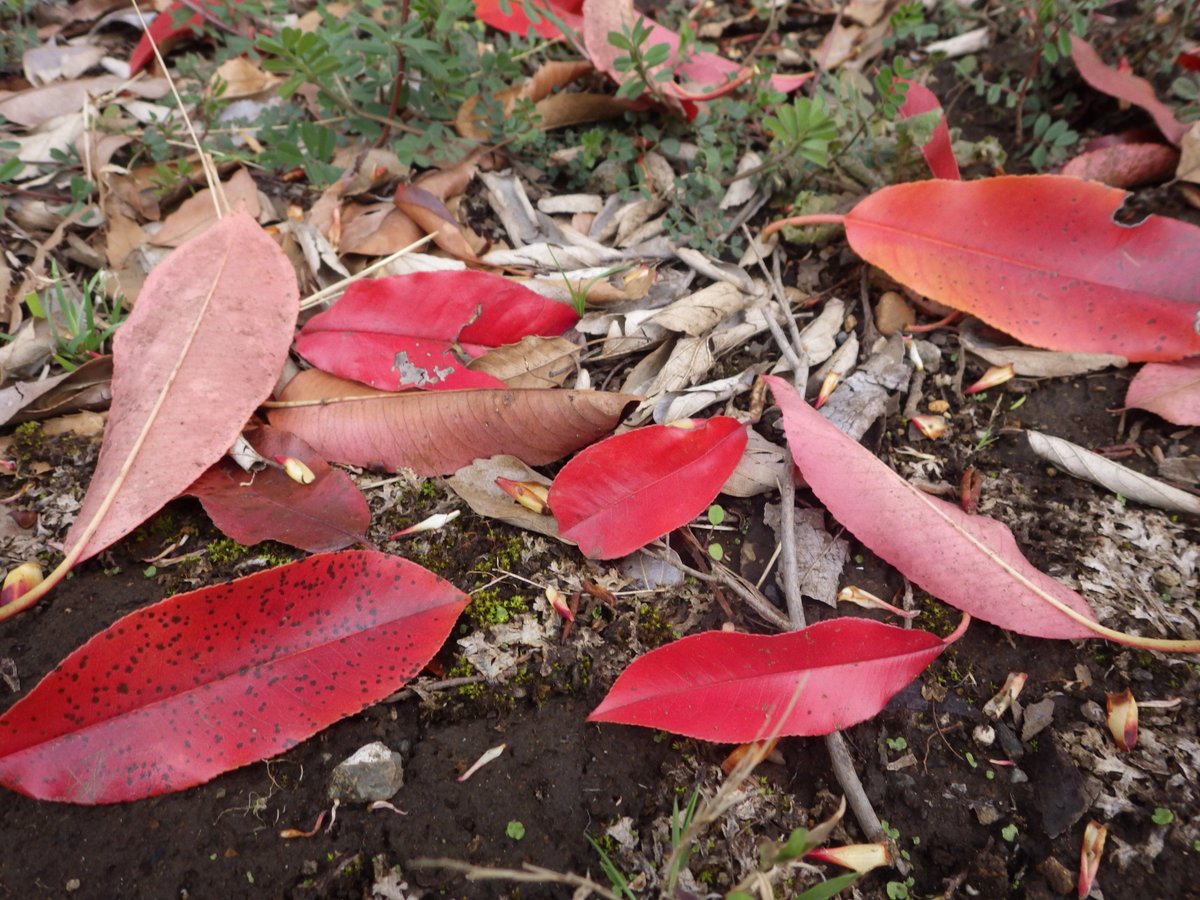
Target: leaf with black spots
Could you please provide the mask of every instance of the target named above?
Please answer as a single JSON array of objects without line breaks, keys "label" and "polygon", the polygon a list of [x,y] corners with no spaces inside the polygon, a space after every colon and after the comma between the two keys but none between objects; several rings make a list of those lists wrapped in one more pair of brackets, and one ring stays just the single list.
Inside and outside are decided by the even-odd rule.
[{"label": "leaf with black spots", "polygon": [[0,784],[38,799],[89,804],[129,801],[188,788],[235,768],[277,755],[333,723],[387,697],[420,671],[442,644],[469,598],[434,574],[409,561],[373,551],[348,551],[317,556],[228,583],[172,597],[124,617],[80,647],[0,718]]}]

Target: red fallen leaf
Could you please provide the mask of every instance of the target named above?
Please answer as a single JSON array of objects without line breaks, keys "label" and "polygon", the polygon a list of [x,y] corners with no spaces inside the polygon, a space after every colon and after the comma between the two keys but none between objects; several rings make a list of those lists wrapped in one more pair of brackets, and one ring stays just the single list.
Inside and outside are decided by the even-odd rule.
[{"label": "red fallen leaf", "polygon": [[980,619],[1018,633],[1048,638],[1089,638],[1096,633],[1050,604],[1044,594],[1092,622],[1096,618],[1083,597],[1032,566],[1021,554],[1007,526],[991,518],[972,514],[915,488],[808,405],[787,382],[772,376],[765,378],[782,413],[790,452],[806,482],[833,516],[873,552],[932,595]]},{"label": "red fallen leaf", "polygon": [[[502,8],[502,0],[475,0],[476,17],[487,25],[509,33],[525,37],[531,24],[540,37],[551,39],[561,36],[560,30],[546,18],[541,18],[535,26],[525,14],[522,3],[507,1],[509,10],[506,14]],[[583,0],[551,0],[545,3],[534,0],[532,4],[535,10],[550,10],[570,27],[578,30],[581,26]]]},{"label": "red fallen leaf", "polygon": [[706,509],[740,461],[747,442],[746,426],[729,417],[685,420],[686,425],[654,425],[611,437],[583,450],[562,469],[552,482],[548,501],[563,536],[577,543],[588,558],[608,559],[626,555],[688,522]]},{"label": "red fallen leaf", "polygon": [[1155,363],[1145,365],[1130,384],[1126,397],[1126,406],[1148,410],[1175,424],[1187,426],[1200,425],[1200,357],[1177,362],[1161,364]]},{"label": "red fallen leaf", "polygon": [[270,395],[288,352],[298,312],[298,287],[292,265],[276,244],[250,216],[240,211],[227,216],[203,234],[183,244],[151,272],[130,315],[115,335],[111,409],[98,462],[78,516],[65,539],[66,558],[33,592],[0,609],[0,620],[27,607],[62,579],[71,567],[117,541],[186,489],[230,447],[257,406]]},{"label": "red fallen leaf", "polygon": [[1053,350],[1110,353],[1135,361],[1167,361],[1200,353],[1200,333],[1194,328],[1198,309],[1194,260],[1200,259],[1200,228],[1174,219],[1152,216],[1132,228],[1112,222],[1124,199],[1124,191],[1063,176],[1004,176],[971,182],[931,180],[889,186],[865,198],[844,217],[847,239],[856,253],[914,291],[976,316],[1028,344]]},{"label": "red fallen leaf", "polygon": [[327,460],[387,471],[408,467],[423,475],[449,474],[479,458],[507,452],[532,466],[551,462],[593,442],[614,429],[634,396],[607,392],[549,389],[453,391],[386,393],[343,380],[315,369],[299,373],[282,392],[279,400],[299,404],[268,411],[271,424],[297,434]]},{"label": "red fallen leaf", "polygon": [[273,539],[312,552],[335,551],[364,541],[371,514],[365,498],[346,472],[331,467],[307,444],[293,434],[262,426],[246,436],[256,451],[268,459],[285,456],[302,460],[316,477],[310,484],[299,484],[281,470],[269,467],[251,475],[227,457],[204,473],[185,492],[198,498],[215,525],[226,535],[245,546]]},{"label": "red fallen leaf", "polygon": [[[934,178],[961,180],[960,171],[952,148],[948,126],[944,111],[930,139],[921,149]],[[935,110],[942,111],[941,105],[936,95],[926,86],[904,79],[895,79],[908,85],[905,101],[899,110],[901,117],[908,118]]]},{"label": "red fallen leaf", "polygon": [[296,341],[297,351],[321,370],[386,390],[401,390],[413,387],[434,389],[503,388],[505,384],[491,375],[467,369],[466,363],[494,348],[518,342],[527,335],[558,336],[579,319],[569,306],[546,298],[517,283],[497,275],[473,271],[442,271],[418,273],[361,281],[352,284],[334,306],[307,321]]},{"label": "red fallen leaf", "polygon": [[1174,173],[1180,157],[1179,149],[1156,143],[1118,143],[1079,154],[1064,165],[1060,173],[1067,176],[1098,181],[1110,186],[1120,188],[1131,188],[1170,179]]},{"label": "red fallen leaf", "polygon": [[1144,78],[1105,65],[1094,48],[1076,34],[1071,34],[1072,57],[1080,74],[1089,85],[1105,94],[1137,106],[1149,113],[1165,138],[1178,147],[1189,126],[1178,121],[1172,110],[1157,98],[1152,85]]},{"label": "red fallen leaf", "polygon": [[226,584],[175,596],[124,617],[71,654],[26,696],[0,716],[0,784],[38,799],[90,804],[135,800],[201,784],[224,772],[281,753],[329,725],[389,695],[420,670],[442,644],[469,598],[434,574],[407,560],[367,550],[313,557]]},{"label": "red fallen leaf", "polygon": [[[650,727],[689,737],[724,743],[740,743],[772,736],[811,736],[827,734],[873,717],[964,631],[969,617],[944,641],[930,633],[857,618],[836,618],[778,636],[712,631],[686,637],[637,658],[621,675],[588,720]],[[799,685],[801,690],[791,711],[784,716]]]},{"label": "red fallen leaf", "polygon": [[1188,71],[1196,72],[1200,71],[1200,48],[1191,48],[1193,49],[1181,51],[1176,59],[1176,63],[1182,68]]},{"label": "red fallen leaf", "polygon": [[[160,53],[165,56],[173,45],[185,37],[199,35],[206,20],[205,12],[197,11],[187,19],[181,18],[186,11],[196,9],[196,3],[176,1],[156,16],[139,39],[138,43],[130,55],[129,66],[131,76],[136,74],[150,64],[154,59],[153,45],[157,45]],[[242,0],[199,0],[210,11],[207,16],[211,20],[217,20],[217,14],[239,4]]]}]

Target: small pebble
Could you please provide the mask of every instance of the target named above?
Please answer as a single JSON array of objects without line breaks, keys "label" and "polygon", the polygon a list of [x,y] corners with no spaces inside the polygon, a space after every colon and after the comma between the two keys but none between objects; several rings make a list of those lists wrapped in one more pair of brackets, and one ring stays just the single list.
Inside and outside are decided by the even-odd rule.
[{"label": "small pebble", "polygon": [[890,336],[899,333],[906,327],[916,323],[916,315],[911,305],[898,293],[894,291],[886,291],[880,296],[875,309],[875,321],[877,330],[883,335]]}]

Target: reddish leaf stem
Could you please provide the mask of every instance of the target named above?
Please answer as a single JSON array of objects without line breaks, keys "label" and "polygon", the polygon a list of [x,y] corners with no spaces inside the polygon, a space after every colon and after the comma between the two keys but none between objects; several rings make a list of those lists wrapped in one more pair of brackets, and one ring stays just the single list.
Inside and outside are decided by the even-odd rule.
[{"label": "reddish leaf stem", "polygon": [[765,226],[760,235],[760,240],[764,240],[775,232],[787,227],[801,227],[825,224],[843,225],[845,220],[844,215],[834,214],[815,214],[790,217],[774,221]]}]

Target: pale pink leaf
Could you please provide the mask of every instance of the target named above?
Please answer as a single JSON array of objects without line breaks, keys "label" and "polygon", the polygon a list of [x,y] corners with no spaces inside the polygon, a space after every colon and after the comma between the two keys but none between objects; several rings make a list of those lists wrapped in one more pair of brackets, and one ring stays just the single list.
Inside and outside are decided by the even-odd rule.
[{"label": "pale pink leaf", "polygon": [[862,446],[845,435],[804,401],[788,383],[774,376],[766,379],[781,410],[790,451],[804,479],[831,514],[874,553],[930,594],[982,620],[1022,634],[1059,639],[1096,637],[1096,632],[1055,607],[1047,597],[1092,622],[1096,619],[1085,599],[1065,585],[1037,570],[1023,557],[1008,527],[994,519],[965,513],[960,507],[925,494],[895,473]]},{"label": "pale pink leaf", "polygon": [[1173,363],[1150,363],[1145,365],[1131,383],[1126,396],[1126,406],[1148,410],[1177,425],[1200,426],[1200,358],[1193,358]]}]

